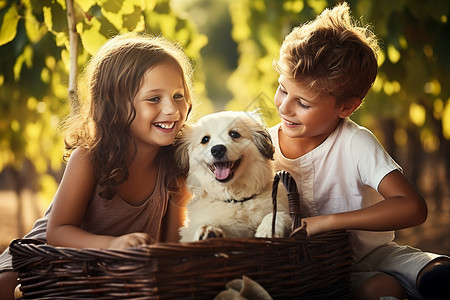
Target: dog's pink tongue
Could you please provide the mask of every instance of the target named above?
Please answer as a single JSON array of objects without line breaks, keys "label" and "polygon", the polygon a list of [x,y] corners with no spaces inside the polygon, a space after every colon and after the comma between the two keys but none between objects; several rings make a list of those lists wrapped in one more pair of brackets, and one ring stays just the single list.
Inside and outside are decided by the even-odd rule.
[{"label": "dog's pink tongue", "polygon": [[231,170],[231,169],[225,166],[221,165],[217,165],[214,171],[214,172],[216,179],[221,180],[223,180],[229,177]]}]

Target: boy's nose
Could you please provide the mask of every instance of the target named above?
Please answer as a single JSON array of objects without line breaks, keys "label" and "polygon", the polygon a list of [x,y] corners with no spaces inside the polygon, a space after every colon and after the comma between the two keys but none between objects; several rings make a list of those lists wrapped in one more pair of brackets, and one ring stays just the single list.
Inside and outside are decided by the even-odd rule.
[{"label": "boy's nose", "polygon": [[280,104],[278,108],[279,112],[286,115],[287,114],[291,111],[291,105],[292,101],[288,100],[290,99],[286,97],[280,101]]}]

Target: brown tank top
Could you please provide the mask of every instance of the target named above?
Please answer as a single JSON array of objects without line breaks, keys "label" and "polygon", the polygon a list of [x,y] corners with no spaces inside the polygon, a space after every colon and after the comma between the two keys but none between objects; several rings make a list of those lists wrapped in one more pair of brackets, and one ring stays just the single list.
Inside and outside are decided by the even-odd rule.
[{"label": "brown tank top", "polygon": [[111,200],[106,200],[98,196],[97,189],[88,205],[81,228],[87,231],[95,234],[117,236],[134,232],[141,232],[148,233],[153,240],[159,241],[161,228],[162,219],[166,212],[169,195],[163,183],[164,174],[162,174],[164,168],[160,165],[154,191],[144,203],[138,206],[133,206],[122,200],[117,193]]}]

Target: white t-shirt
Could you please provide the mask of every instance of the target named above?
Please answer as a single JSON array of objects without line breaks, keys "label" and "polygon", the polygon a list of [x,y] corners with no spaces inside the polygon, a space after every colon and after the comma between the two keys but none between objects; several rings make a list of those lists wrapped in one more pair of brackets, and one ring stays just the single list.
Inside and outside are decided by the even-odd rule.
[{"label": "white t-shirt", "polygon": [[[401,170],[400,166],[393,160],[370,131],[347,118],[342,120],[338,126],[324,142],[308,153],[296,159],[286,158],[281,152],[278,137],[278,133],[281,129],[279,124],[270,129],[271,137],[275,147],[275,160],[277,170],[284,170],[290,173],[296,181],[302,204],[302,215],[307,216],[313,216],[357,210],[374,204],[384,199],[377,191],[379,183],[386,175],[394,170]],[[394,238],[394,231],[375,232],[371,231],[351,231],[354,250],[357,261],[376,247],[391,242]]]}]

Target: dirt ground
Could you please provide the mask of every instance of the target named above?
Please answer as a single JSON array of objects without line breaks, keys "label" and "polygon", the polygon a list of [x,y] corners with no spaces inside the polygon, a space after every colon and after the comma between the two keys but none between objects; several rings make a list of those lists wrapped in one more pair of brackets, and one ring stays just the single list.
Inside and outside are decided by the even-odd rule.
[{"label": "dirt ground", "polygon": [[[0,250],[3,251],[9,244],[11,240],[23,236],[19,229],[17,220],[18,210],[17,199],[15,193],[12,191],[0,191]],[[25,191],[23,194],[23,208],[22,210],[24,222],[22,230],[24,234],[31,230],[35,220],[42,216],[46,208],[44,204],[40,204],[30,191]]]},{"label": "dirt ground", "polygon": [[[429,211],[429,215],[427,221],[422,225],[413,228],[397,231],[396,236],[396,241],[400,244],[407,244],[428,251],[444,254],[450,254],[450,199],[446,198],[438,211],[431,198],[427,200]],[[17,224],[17,202],[15,194],[11,191],[0,191],[0,250],[3,251],[14,238],[20,237]],[[28,232],[37,218],[45,212],[45,204],[33,205],[33,200],[36,204],[36,200],[30,192],[25,192],[23,198],[24,232]]]}]

